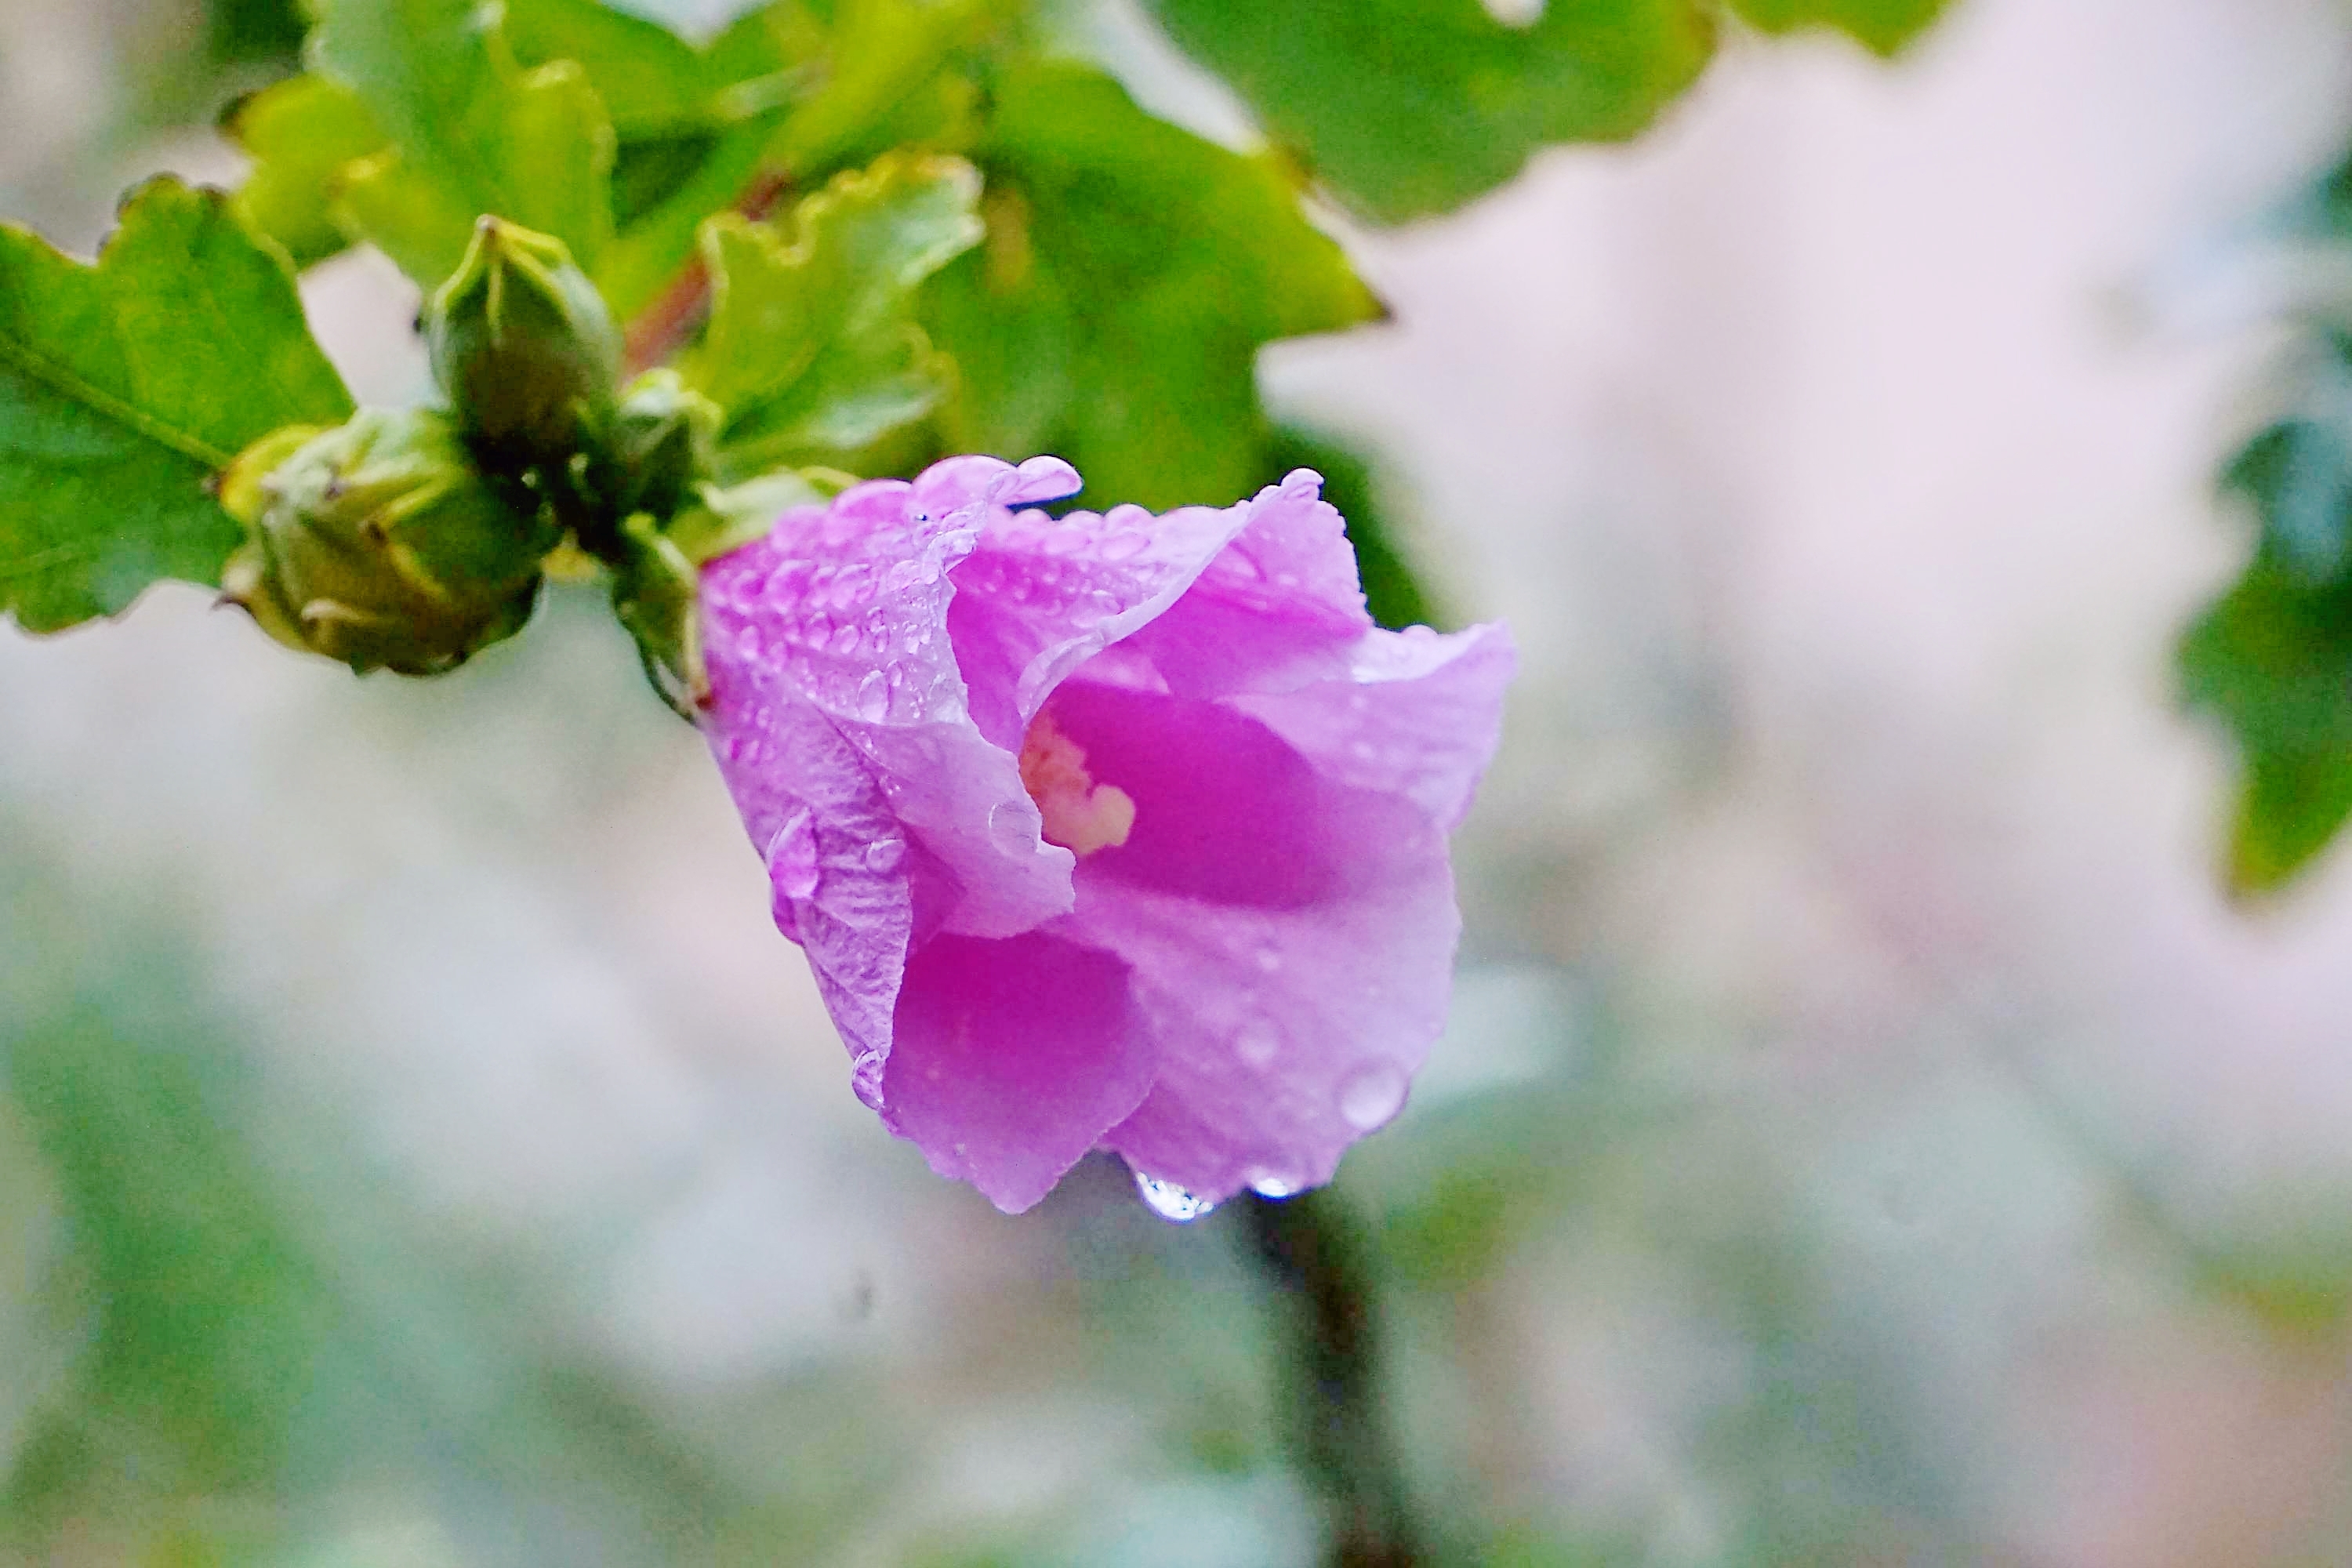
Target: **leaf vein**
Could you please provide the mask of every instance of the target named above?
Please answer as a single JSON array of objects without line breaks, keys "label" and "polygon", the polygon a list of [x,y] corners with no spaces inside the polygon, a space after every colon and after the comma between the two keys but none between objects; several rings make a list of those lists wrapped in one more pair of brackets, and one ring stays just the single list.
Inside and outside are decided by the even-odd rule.
[{"label": "leaf vein", "polygon": [[23,342],[0,336],[0,360],[26,376],[155,442],[216,470],[226,468],[234,458],[190,433],[177,429],[88,381]]}]

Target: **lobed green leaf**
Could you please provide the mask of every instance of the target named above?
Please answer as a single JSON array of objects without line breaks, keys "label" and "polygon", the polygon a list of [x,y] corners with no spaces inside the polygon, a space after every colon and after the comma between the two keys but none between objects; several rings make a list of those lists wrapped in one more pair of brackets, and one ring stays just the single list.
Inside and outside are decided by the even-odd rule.
[{"label": "lobed green leaf", "polygon": [[1055,450],[1077,465],[1094,494],[1158,507],[1242,496],[1262,479],[1269,432],[1255,393],[1255,354],[1266,341],[1375,321],[1382,310],[1333,241],[1308,224],[1295,191],[1275,163],[1238,155],[1145,114],[1111,79],[1076,64],[1033,64],[1007,71],[997,84],[995,118],[980,153],[989,183],[987,247],[945,272],[930,292],[928,317],[936,339],[958,362],[961,391],[942,416],[950,446],[1012,456]]},{"label": "lobed green leaf", "polygon": [[286,257],[239,224],[224,195],[159,179],[134,191],[95,267],[74,262],[23,229],[0,226],[0,608],[31,631],[53,631],[121,610],[159,577],[212,583],[243,532],[206,491],[209,479],[247,445],[284,425],[337,423],[352,412],[348,392],[309,335]]},{"label": "lobed green leaf", "polygon": [[1767,32],[1784,33],[1808,26],[1827,26],[1843,30],[1880,56],[1892,57],[1928,27],[1943,10],[1947,0],[1731,0],[1737,12],[1752,25]]},{"label": "lobed green leaf", "polygon": [[234,198],[239,218],[284,247],[298,268],[307,268],[344,249],[349,238],[333,214],[346,166],[383,151],[384,135],[355,92],[327,78],[308,74],[295,77],[243,99],[226,115],[222,128],[252,159],[252,171]]},{"label": "lobed green leaf", "polygon": [[525,72],[500,27],[500,9],[467,0],[320,0],[321,25],[312,42],[318,68],[348,86],[388,136],[389,149],[346,169],[341,210],[349,225],[377,242],[415,279],[430,289],[456,268],[478,216],[490,213],[562,239],[584,266],[593,262],[611,233],[610,178],[616,145],[611,121],[583,68],[563,60]]},{"label": "lobed green leaf", "polygon": [[2339,582],[2317,586],[2265,550],[2242,579],[2186,633],[2179,653],[2184,698],[2191,707],[2212,712],[2225,723],[2242,753],[2243,774],[2231,835],[2228,877],[2237,890],[2257,893],[2281,886],[2319,855],[2352,812],[2352,587]]},{"label": "lobed green leaf", "polygon": [[1397,221],[1448,210],[1513,178],[1532,153],[1548,142],[1627,139],[1645,127],[1699,75],[1713,47],[1714,10],[1705,0],[1549,0],[1534,24],[1517,28],[1497,20],[1479,0],[1148,0],[1178,45],[1226,79],[1256,110],[1271,134],[1349,205],[1378,219]]},{"label": "lobed green leaf", "polygon": [[892,154],[865,172],[844,174],[797,207],[791,243],[772,226],[725,215],[705,229],[704,256],[713,280],[713,310],[704,345],[684,367],[690,385],[729,411],[720,443],[722,468],[733,479],[858,447],[929,413],[946,391],[950,372],[913,317],[914,292],[925,279],[981,238],[978,174],[962,160]]}]

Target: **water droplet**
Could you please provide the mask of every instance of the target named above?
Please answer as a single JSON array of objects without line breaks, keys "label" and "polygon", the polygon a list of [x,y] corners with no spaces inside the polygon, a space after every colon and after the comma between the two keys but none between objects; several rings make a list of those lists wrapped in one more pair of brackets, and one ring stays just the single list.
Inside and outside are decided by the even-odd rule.
[{"label": "water droplet", "polygon": [[771,842],[765,856],[770,875],[777,895],[792,900],[805,900],[814,892],[820,877],[812,814],[804,807],[788,819]]},{"label": "water droplet", "polygon": [[1173,1223],[1188,1223],[1211,1213],[1215,1205],[1202,1200],[1187,1190],[1137,1170],[1133,1173],[1139,1193],[1146,1205],[1161,1217]]},{"label": "water droplet", "polygon": [[1295,1195],[1301,1188],[1301,1184],[1280,1172],[1270,1168],[1259,1167],[1252,1170],[1247,1180],[1252,1190],[1263,1197],[1278,1200]]},{"label": "water droplet", "polygon": [[1350,743],[1349,749],[1350,754],[1360,761],[1372,761],[1377,754],[1377,749],[1370,742],[1360,739]]},{"label": "water droplet", "polygon": [[853,1065],[853,1089],[859,1100],[870,1109],[879,1110],[882,1102],[882,1082],[886,1062],[881,1052],[869,1050],[856,1056]]},{"label": "water droplet", "polygon": [[863,860],[867,868],[877,872],[887,872],[894,868],[903,860],[906,851],[906,844],[903,839],[889,837],[876,840],[864,850]]},{"label": "water droplet", "polygon": [[1253,955],[1255,965],[1263,973],[1271,974],[1278,973],[1283,966],[1283,960],[1279,952],[1271,945],[1263,945],[1256,949]]},{"label": "water droplet", "polygon": [[1281,1036],[1268,1021],[1254,1020],[1243,1026],[1234,1037],[1234,1049],[1245,1064],[1263,1068],[1280,1052]]},{"label": "water droplet", "polygon": [[1405,1073],[1391,1063],[1377,1063],[1356,1071],[1342,1086],[1339,1103],[1340,1113],[1349,1125],[1361,1131],[1370,1131],[1384,1124],[1397,1113],[1405,1100],[1408,1086]]},{"label": "water droplet", "polygon": [[1132,530],[1107,533],[1097,543],[1097,553],[1103,560],[1113,562],[1124,561],[1134,557],[1145,548],[1148,541],[1142,533]]},{"label": "water droplet", "polygon": [[860,632],[854,624],[845,623],[835,627],[825,646],[828,651],[837,656],[847,656],[856,653],[860,641]]},{"label": "water droplet", "polygon": [[878,721],[886,716],[888,703],[887,683],[883,673],[877,670],[868,672],[860,683],[857,692],[857,710],[860,716],[869,721]]}]

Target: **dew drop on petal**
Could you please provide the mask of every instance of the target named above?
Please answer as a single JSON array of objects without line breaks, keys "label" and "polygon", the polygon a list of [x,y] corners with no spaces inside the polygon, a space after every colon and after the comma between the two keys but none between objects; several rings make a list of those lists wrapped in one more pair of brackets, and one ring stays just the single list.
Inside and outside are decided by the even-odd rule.
[{"label": "dew drop on petal", "polygon": [[875,841],[866,847],[863,855],[864,863],[871,871],[887,872],[896,868],[903,860],[907,845],[902,838],[886,837]]},{"label": "dew drop on petal", "polygon": [[1263,973],[1271,974],[1278,973],[1283,966],[1283,960],[1279,952],[1273,945],[1264,945],[1257,948],[1253,954],[1255,964]]},{"label": "dew drop on petal", "polygon": [[868,671],[860,683],[857,693],[857,711],[862,718],[869,721],[879,721],[887,713],[888,699],[886,679],[881,671]]},{"label": "dew drop on petal", "polygon": [[1339,1110],[1349,1125],[1361,1131],[1370,1131],[1390,1121],[1402,1106],[1407,1089],[1407,1076],[1392,1064],[1377,1063],[1359,1070],[1347,1079],[1340,1091]]},{"label": "dew drop on petal", "polygon": [[1280,1037],[1271,1023],[1260,1018],[1244,1024],[1234,1037],[1234,1048],[1244,1062],[1253,1067],[1264,1068],[1279,1053]]},{"label": "dew drop on petal", "polygon": [[1163,1219],[1179,1224],[1191,1222],[1210,1213],[1215,1205],[1199,1198],[1186,1189],[1160,1180],[1139,1170],[1133,1173],[1138,1191],[1144,1204]]},{"label": "dew drop on petal", "polygon": [[1252,1191],[1265,1198],[1278,1200],[1295,1195],[1301,1188],[1301,1184],[1277,1170],[1266,1167],[1256,1167],[1249,1173],[1248,1184]]},{"label": "dew drop on petal", "polygon": [[812,814],[805,807],[793,815],[771,840],[766,855],[768,870],[776,892],[788,900],[805,900],[814,892],[820,877]]}]

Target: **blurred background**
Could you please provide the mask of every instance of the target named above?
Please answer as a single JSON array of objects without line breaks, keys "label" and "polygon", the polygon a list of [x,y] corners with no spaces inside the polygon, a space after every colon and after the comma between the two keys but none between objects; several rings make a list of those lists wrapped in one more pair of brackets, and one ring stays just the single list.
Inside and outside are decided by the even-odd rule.
[{"label": "blurred background", "polygon": [[[1836,38],[1733,42],[1696,90],[1633,147],[1545,153],[1519,182],[1445,221],[1343,235],[1393,322],[1269,350],[1260,370],[1276,411],[1368,454],[1376,497],[1446,623],[1507,617],[1526,653],[1503,751],[1458,849],[1467,929],[1454,1022],[1402,1121],[1349,1156],[1336,1192],[1361,1223],[1380,1310],[1385,1411],[1437,1561],[1503,1564],[2347,1564],[2352,1555],[2352,864],[2341,854],[2279,900],[2235,907],[2218,889],[2229,754],[2172,706],[2171,642],[2246,550],[2211,474],[2257,423],[2284,336],[2271,223],[2352,138],[2352,14],[2326,0],[1966,0],[1892,67]],[[1171,1226],[1103,1160],[1018,1220],[933,1177],[847,1093],[845,1062],[701,743],[653,700],[594,595],[553,596],[530,631],[444,681],[406,683],[289,658],[195,588],[161,587],[119,626],[0,647],[0,1563],[373,1568],[805,1563],[926,1568],[1308,1568],[1323,1536],[1284,1399],[1284,1319],[1234,1209]],[[0,0],[0,214],[86,252],[124,183],[158,168],[230,182],[241,162],[209,127],[230,96],[284,73],[297,30],[261,0]],[[305,279],[318,331],[363,401],[426,395],[407,285],[362,251]],[[1242,111],[1109,0],[1069,7],[1068,29],[1160,112],[1240,143]],[[685,26],[724,21],[725,1],[638,5]]]}]

